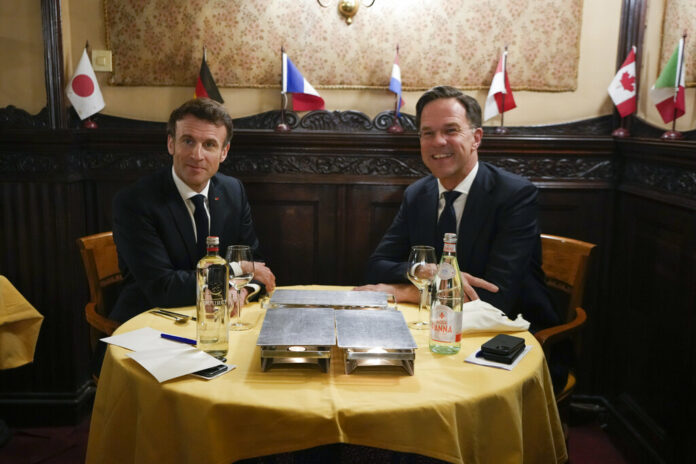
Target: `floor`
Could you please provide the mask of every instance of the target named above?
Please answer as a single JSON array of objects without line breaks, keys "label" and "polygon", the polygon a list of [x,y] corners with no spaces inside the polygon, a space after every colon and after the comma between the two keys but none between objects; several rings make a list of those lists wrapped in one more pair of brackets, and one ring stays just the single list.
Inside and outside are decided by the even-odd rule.
[{"label": "floor", "polygon": [[[76,426],[39,428],[10,429],[12,434],[9,440],[0,450],[0,464],[63,464],[84,463],[89,429],[89,419]],[[570,459],[569,464],[631,464],[614,445],[601,425],[595,422],[573,425],[568,430],[568,447]]]}]

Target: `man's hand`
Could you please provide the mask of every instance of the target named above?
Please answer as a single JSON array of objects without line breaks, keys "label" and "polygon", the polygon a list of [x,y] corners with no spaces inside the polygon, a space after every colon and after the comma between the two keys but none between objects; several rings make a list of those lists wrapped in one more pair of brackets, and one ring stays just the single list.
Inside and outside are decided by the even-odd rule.
[{"label": "man's hand", "polygon": [[274,275],[270,269],[262,262],[254,262],[254,278],[264,284],[266,288],[266,292],[271,293],[275,288],[276,284],[276,280]]},{"label": "man's hand", "polygon": [[493,293],[497,293],[499,289],[496,285],[489,282],[481,278],[475,277],[470,274],[461,271],[461,277],[464,294],[468,297],[468,301],[480,299],[473,287],[480,288],[489,291]]},{"label": "man's hand", "polygon": [[394,295],[397,303],[419,303],[420,297],[418,289],[413,284],[378,284],[374,285],[367,285],[356,287],[352,290],[359,291],[372,291],[383,292],[389,294]]}]

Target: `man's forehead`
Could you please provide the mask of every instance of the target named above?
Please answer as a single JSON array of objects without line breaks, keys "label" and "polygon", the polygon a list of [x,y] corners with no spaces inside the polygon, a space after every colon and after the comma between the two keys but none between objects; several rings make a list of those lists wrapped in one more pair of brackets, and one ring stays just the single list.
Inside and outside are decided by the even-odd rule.
[{"label": "man's forehead", "polygon": [[226,133],[226,127],[222,124],[216,124],[210,121],[204,120],[191,115],[188,115],[176,122],[176,130],[177,136],[193,135],[210,137],[222,140],[224,140]]},{"label": "man's forehead", "polygon": [[462,104],[455,99],[438,99],[428,103],[423,109],[421,116],[421,128],[427,127],[448,126],[456,125],[461,126],[468,127],[469,123],[466,110]]}]

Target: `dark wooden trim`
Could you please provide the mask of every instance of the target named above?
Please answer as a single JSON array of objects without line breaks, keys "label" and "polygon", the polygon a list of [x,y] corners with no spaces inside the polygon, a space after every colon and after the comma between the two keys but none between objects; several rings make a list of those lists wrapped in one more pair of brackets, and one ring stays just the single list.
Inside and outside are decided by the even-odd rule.
[{"label": "dark wooden trim", "polygon": [[61,13],[61,0],[41,0],[44,47],[44,54],[46,89],[49,127],[53,129],[62,129],[68,127],[64,89],[63,64]]},{"label": "dark wooden trim", "polygon": [[[89,416],[96,392],[96,387],[93,381],[89,380],[74,391],[64,393],[56,392],[21,392],[17,393],[5,392],[0,393],[0,417],[14,426],[58,426],[68,424],[76,424]],[[39,424],[37,418],[42,418]]]}]

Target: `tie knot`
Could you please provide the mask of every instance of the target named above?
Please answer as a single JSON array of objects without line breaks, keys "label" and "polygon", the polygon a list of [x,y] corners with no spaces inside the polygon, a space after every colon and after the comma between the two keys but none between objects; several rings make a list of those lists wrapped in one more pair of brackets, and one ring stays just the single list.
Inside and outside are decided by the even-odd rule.
[{"label": "tie knot", "polygon": [[192,201],[197,210],[200,208],[204,208],[204,202],[205,196],[201,194],[198,194],[190,198]]},{"label": "tie knot", "polygon": [[446,191],[443,193],[445,200],[446,207],[448,205],[449,205],[453,204],[456,199],[461,195],[461,192],[452,190],[453,191]]}]

